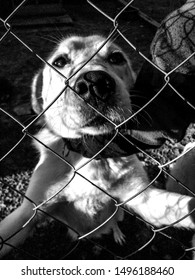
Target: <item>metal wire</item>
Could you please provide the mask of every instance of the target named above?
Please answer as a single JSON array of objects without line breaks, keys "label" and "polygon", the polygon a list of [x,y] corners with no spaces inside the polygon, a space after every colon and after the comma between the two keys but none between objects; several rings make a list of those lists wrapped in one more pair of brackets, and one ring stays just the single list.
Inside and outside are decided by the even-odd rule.
[{"label": "metal wire", "polygon": [[[42,207],[55,197],[60,194],[75,177],[75,175],[79,176],[91,184],[101,192],[102,192],[113,201],[115,208],[112,213],[101,225],[89,232],[83,235],[79,235],[77,231],[73,228],[68,227],[78,235],[78,241],[69,252],[65,252],[63,259],[65,258],[77,248],[77,250],[80,243],[79,241],[83,239],[87,240],[88,236],[93,233],[111,220],[116,215],[119,210],[123,210],[128,215],[133,216],[138,221],[145,224],[152,233],[152,235],[145,244],[136,249],[135,251],[122,257],[116,253],[102,245],[90,240],[90,242],[109,253],[117,259],[127,259],[135,255],[150,245],[155,239],[157,235],[161,235],[163,238],[171,239],[180,246],[183,251],[183,256],[189,251],[195,250],[192,248],[188,248],[182,243],[169,235],[164,233],[165,229],[169,228],[180,221],[181,219],[163,228],[157,229],[151,224],[128,210],[124,207],[127,202],[134,199],[144,192],[158,180],[159,176],[163,174],[169,176],[180,184],[185,189],[191,192],[192,196],[195,196],[195,194],[186,186],[177,180],[174,176],[170,175],[166,168],[190,151],[195,147],[193,147],[175,158],[162,164],[155,158],[149,154],[149,152],[144,151],[139,147],[135,147],[159,169],[157,174],[144,189],[138,192],[124,201],[119,202],[110,194],[83,176],[81,172],[82,168],[86,166],[113,142],[115,137],[119,136],[126,140],[127,144],[135,146],[129,139],[127,139],[119,129],[129,121],[133,119],[147,108],[162,92],[168,85],[183,101],[186,104],[195,111],[195,107],[178,92],[170,82],[170,75],[192,58],[195,53],[192,54],[176,67],[168,73],[167,73],[161,69],[149,59],[128,39],[126,37],[120,29],[119,18],[135,0],[133,0],[128,2],[117,14],[114,18],[111,17],[98,7],[91,1],[87,0],[88,4],[92,6],[96,11],[106,17],[113,24],[113,28],[103,43],[91,57],[86,61],[73,73],[69,77],[65,77],[61,72],[49,63],[18,36],[12,29],[13,24],[10,20],[15,16],[20,9],[30,1],[24,0],[13,10],[5,20],[0,19],[6,29],[0,39],[0,44],[5,41],[8,36],[13,36],[28,51],[58,74],[58,75],[64,79],[64,87],[43,111],[29,123],[25,125],[6,110],[0,107],[0,112],[20,126],[23,135],[16,144],[15,144],[1,157],[0,161],[3,162],[14,151],[18,148],[19,144],[29,137],[36,141],[41,145],[48,149],[66,165],[70,167],[73,175],[66,184],[48,198],[37,205],[27,197],[20,191],[13,189],[21,196],[29,200],[34,206],[32,215],[26,223],[16,232],[15,232],[5,240],[0,236],[0,251],[4,244],[9,245],[9,240],[30,223],[36,216],[38,212],[55,220],[59,223],[62,223],[43,210]],[[54,104],[67,88],[71,90],[82,99],[72,87],[70,86],[69,81],[86,66],[109,41],[113,39],[116,34],[122,38],[128,45],[132,49],[138,53],[143,59],[151,64],[158,71],[164,75],[164,84],[154,96],[144,105],[127,119],[119,124],[116,124],[110,120],[95,108],[91,105],[87,103],[90,109],[94,110],[98,114],[105,119],[112,125],[115,132],[113,137],[111,137],[110,141],[91,158],[86,160],[82,165],[77,168],[66,160],[65,157],[58,154],[28,131],[46,112]],[[8,186],[10,190],[14,187]],[[186,219],[185,215],[182,219]]]}]

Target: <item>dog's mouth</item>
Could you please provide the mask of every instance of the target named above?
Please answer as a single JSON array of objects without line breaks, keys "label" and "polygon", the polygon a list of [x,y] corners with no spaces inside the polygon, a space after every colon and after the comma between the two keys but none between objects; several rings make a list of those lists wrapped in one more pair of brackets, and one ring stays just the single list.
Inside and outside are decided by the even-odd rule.
[{"label": "dog's mouth", "polygon": [[[133,120],[128,120],[127,122],[120,117],[116,117],[112,124],[111,120],[106,120],[105,117],[100,116],[96,116],[96,117],[90,120],[85,126],[86,129],[86,127],[90,127],[94,129],[94,131],[97,131],[97,134],[106,134],[113,135],[117,133],[117,132],[121,135],[128,139],[132,139],[133,142],[140,143],[139,147],[145,145],[143,146],[150,148],[156,148],[164,144],[165,141],[170,138],[164,131],[156,130],[158,131],[136,128],[135,123]],[[124,124],[121,126],[120,124],[124,121]]]},{"label": "dog's mouth", "polygon": [[69,138],[65,140],[70,149],[79,153],[89,158],[96,156],[106,158],[128,156],[141,151],[149,149],[154,149],[158,148],[163,145],[168,137],[164,131],[159,131],[149,130],[147,126],[145,130],[144,128],[137,127],[138,124],[133,119],[128,120],[129,114],[130,116],[130,111],[124,115],[124,109],[114,108],[108,106],[103,115],[96,113],[92,110],[93,114],[89,114],[78,130],[77,130],[79,137]]},{"label": "dog's mouth", "polygon": [[109,133],[105,134],[93,135],[86,134],[81,138],[68,139],[64,139],[65,142],[69,149],[81,154],[88,158],[96,157],[97,158],[104,158],[123,157],[128,156],[143,150],[160,147],[164,143],[164,139],[156,139],[156,141],[152,141],[148,138],[144,136],[144,137],[138,133],[134,133],[134,131],[126,131],[120,130],[117,132],[114,130]]},{"label": "dog's mouth", "polygon": [[154,132],[151,133],[147,131],[140,131],[138,130],[120,127],[117,129],[110,123],[105,121],[103,117],[99,116],[89,122],[88,125],[83,128],[84,133],[81,138],[64,139],[69,149],[81,154],[86,157],[91,158],[95,156],[97,158],[106,158],[121,157],[128,156],[143,150],[159,148],[166,141],[165,136],[159,133],[155,134]]},{"label": "dog's mouth", "polygon": [[117,132],[123,135],[128,139],[132,138],[132,141],[135,140],[136,142],[141,144],[141,146],[145,145],[149,147],[147,148],[157,147],[161,146],[169,137],[162,131],[156,131],[158,132],[152,131],[148,131],[132,129],[120,127],[120,125],[118,129],[114,129],[114,125],[113,125],[108,121],[107,123],[104,118],[100,116],[97,116],[97,117],[91,120],[85,125],[85,129],[88,128],[93,128],[94,131],[97,131],[97,134],[106,134],[113,135],[117,133]]}]

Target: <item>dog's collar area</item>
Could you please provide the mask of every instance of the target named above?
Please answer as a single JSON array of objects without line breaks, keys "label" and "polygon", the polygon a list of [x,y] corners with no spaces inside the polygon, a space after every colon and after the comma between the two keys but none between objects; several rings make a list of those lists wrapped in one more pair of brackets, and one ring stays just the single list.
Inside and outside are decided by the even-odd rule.
[{"label": "dog's collar area", "polygon": [[[124,134],[125,138],[121,137],[120,134],[116,135],[116,136],[111,143],[108,142],[112,139],[113,135],[111,133],[106,135],[101,135],[95,136],[89,135],[85,135],[85,138],[72,139],[68,138],[63,138],[64,143],[67,149],[78,153],[87,158],[91,158],[95,156],[96,160],[103,158],[111,158],[124,157],[129,156],[136,153],[141,151],[138,149],[144,150],[154,148],[158,148],[163,144],[156,145],[158,144],[145,143],[135,138],[128,134]],[[109,145],[107,147],[106,145],[109,143]]]},{"label": "dog's collar area", "polygon": [[[87,158],[91,158],[95,156],[97,154],[96,158],[94,159],[98,160],[102,158],[110,158],[126,156],[127,154],[120,146],[124,144],[118,145],[118,139],[114,139],[105,149],[103,149],[109,142],[112,138],[112,135],[101,135],[97,136],[85,135],[84,139],[80,138],[76,139],[71,139],[63,138],[65,144],[67,148],[68,149],[72,151],[76,152]],[[134,151],[135,153],[135,148]],[[101,152],[99,151],[102,150]]]}]

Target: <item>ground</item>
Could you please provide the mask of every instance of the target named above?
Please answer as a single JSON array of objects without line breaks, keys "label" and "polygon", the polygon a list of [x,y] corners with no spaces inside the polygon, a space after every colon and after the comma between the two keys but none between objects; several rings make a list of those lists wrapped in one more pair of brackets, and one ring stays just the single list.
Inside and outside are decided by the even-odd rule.
[{"label": "ground", "polygon": [[[100,33],[107,36],[113,27],[112,22],[84,1],[71,0],[69,4],[64,4],[68,14],[73,19],[73,23],[65,26],[51,26],[44,28],[40,27],[12,29],[17,38],[10,34],[0,42],[0,86],[1,90],[0,107],[13,115],[24,125],[28,124],[35,116],[31,110],[30,103],[30,88],[33,75],[43,63],[17,39],[19,38],[38,55],[45,59],[57,41],[65,35],[78,30],[81,34]],[[106,236],[101,240],[90,241],[86,240],[78,243],[71,243],[66,234],[66,227],[54,221],[49,221],[37,226],[35,233],[22,247],[23,251],[12,252],[7,258],[12,259],[27,259],[31,258],[46,259],[114,259],[127,257],[131,259],[177,259],[183,256],[183,249],[179,242],[181,241],[188,246],[188,233],[184,231],[180,232],[170,229],[166,233],[174,238],[168,238],[163,234],[157,234],[152,242],[142,250],[138,250],[153,237],[153,232],[143,223],[127,214],[124,223],[120,225],[126,236],[126,244],[122,246],[114,244],[111,236]],[[32,170],[38,160],[38,156],[31,143],[31,139],[27,135],[22,142],[7,156],[1,161],[0,202],[0,219],[4,217],[21,203],[22,197],[20,192],[24,193],[27,187]],[[134,10],[128,8],[118,20],[120,29],[137,49],[147,55],[149,54],[149,47],[156,28],[138,17]],[[22,127],[8,116],[1,110],[0,115],[1,136],[0,143],[0,156],[5,155],[18,141],[22,136]],[[159,22],[175,7],[180,5],[183,1],[147,0],[143,1],[137,0],[132,4]],[[190,131],[181,144],[169,143],[160,150],[150,152],[155,157],[167,161],[180,153],[185,142],[192,136],[195,128],[191,127]],[[143,59],[120,37],[115,40],[121,45],[131,58],[135,70],[139,72]],[[103,11],[113,18],[123,6],[117,1],[100,1],[95,1]],[[157,171],[151,161],[139,154],[149,172],[150,178],[154,177]],[[1,25],[0,33],[2,37],[5,29]],[[160,185],[164,179],[160,179]],[[189,258],[188,254],[183,258]],[[32,130],[36,131],[36,126]]]}]

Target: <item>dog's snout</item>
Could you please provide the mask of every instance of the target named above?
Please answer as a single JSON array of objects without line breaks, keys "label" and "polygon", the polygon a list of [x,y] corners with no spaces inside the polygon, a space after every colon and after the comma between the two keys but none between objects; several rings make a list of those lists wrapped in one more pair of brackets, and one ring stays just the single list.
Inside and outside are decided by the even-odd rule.
[{"label": "dog's snout", "polygon": [[76,92],[87,101],[91,101],[89,100],[93,97],[105,101],[112,95],[110,94],[114,94],[116,85],[114,80],[110,75],[103,71],[88,71],[90,72],[83,73],[79,78],[76,83],[75,88]]}]

